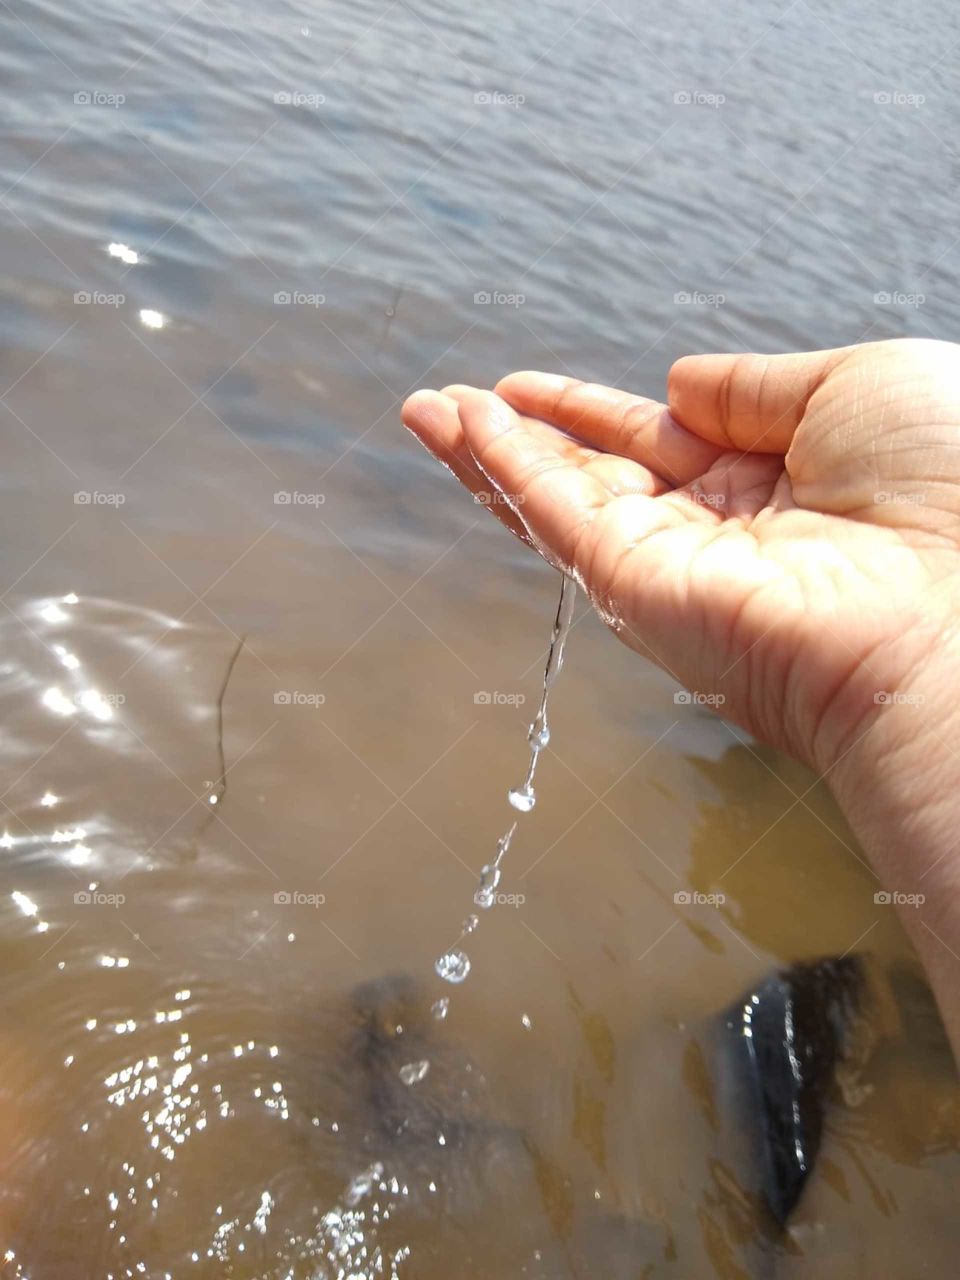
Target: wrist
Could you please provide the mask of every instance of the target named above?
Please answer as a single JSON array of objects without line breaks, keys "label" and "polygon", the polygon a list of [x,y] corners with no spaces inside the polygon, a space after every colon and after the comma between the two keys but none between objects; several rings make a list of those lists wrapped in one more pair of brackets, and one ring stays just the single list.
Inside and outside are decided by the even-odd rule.
[{"label": "wrist", "polygon": [[960,686],[960,644],[946,628],[924,655],[901,663],[900,673],[858,723],[844,747],[826,771],[827,781],[878,876],[878,909],[897,908],[904,927],[924,963],[954,1047],[960,1061],[960,708],[955,692]]}]

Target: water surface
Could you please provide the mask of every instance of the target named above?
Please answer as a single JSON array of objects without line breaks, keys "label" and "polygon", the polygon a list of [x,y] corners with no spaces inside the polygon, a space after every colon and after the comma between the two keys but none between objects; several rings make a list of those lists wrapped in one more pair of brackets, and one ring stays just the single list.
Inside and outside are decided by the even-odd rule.
[{"label": "water surface", "polygon": [[[11,1],[0,15],[6,114],[0,145],[0,333],[3,765],[0,1243],[13,1252],[10,1273],[46,1280],[80,1277],[534,1277],[953,1276],[957,1246],[955,1093],[919,1048],[893,1057],[866,1100],[836,1120],[789,1241],[772,1244],[730,1164],[705,1082],[711,1019],[778,962],[863,949],[892,961],[907,945],[822,783],[677,698],[678,683],[622,650],[581,604],[551,715],[552,741],[500,887],[518,899],[486,914],[440,1041],[420,1013],[439,994],[431,963],[449,945],[501,828],[506,790],[522,771],[558,583],[398,429],[398,403],[414,386],[493,381],[511,367],[548,367],[660,395],[671,360],[695,349],[791,350],[903,334],[949,337],[958,333],[956,14],[941,6],[751,2],[734,8],[576,1],[484,8],[453,2],[103,4]],[[413,1151],[384,1137],[403,1105],[392,1067],[431,1055],[412,1114]],[[721,906],[673,900],[691,893],[724,895]]]}]

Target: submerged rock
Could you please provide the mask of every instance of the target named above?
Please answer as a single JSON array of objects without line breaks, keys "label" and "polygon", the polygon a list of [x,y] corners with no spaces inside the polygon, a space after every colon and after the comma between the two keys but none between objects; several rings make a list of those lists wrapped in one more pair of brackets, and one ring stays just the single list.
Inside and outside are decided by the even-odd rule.
[{"label": "submerged rock", "polygon": [[798,964],[772,974],[733,1005],[723,1017],[723,1051],[732,1114],[740,1120],[758,1183],[757,1187],[778,1225],[785,1225],[800,1197],[816,1161],[820,1147],[827,1104],[840,1066],[855,1056],[860,1021],[868,985],[862,961],[854,956]]}]

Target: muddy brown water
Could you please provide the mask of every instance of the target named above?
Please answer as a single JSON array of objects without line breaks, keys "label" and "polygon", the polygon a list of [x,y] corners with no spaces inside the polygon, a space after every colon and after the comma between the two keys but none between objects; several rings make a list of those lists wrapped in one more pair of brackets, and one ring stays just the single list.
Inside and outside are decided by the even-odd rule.
[{"label": "muddy brown water", "polygon": [[[917,1043],[878,1061],[865,1094],[829,1121],[820,1163],[786,1240],[772,1241],[731,1160],[712,1082],[708,1030],[717,1013],[780,962],[866,949],[886,963],[908,955],[902,933],[822,784],[677,695],[677,683],[621,649],[581,604],[552,711],[553,740],[500,887],[517,899],[488,913],[469,947],[474,969],[440,1030],[422,1012],[439,993],[431,962],[453,939],[507,814],[505,794],[522,770],[558,582],[427,460],[398,427],[397,401],[414,385],[492,379],[513,366],[567,370],[660,394],[671,359],[690,350],[810,347],[903,333],[955,336],[960,315],[955,238],[957,15],[941,6],[746,6],[429,3],[74,5],[12,1],[0,15],[7,112],[1,144],[0,260],[2,839],[0,870],[0,1236],[10,1273],[42,1280],[105,1277],[531,1276],[948,1278],[956,1273],[958,1176],[955,1084]],[[411,1146],[392,1141],[405,1042],[434,1065],[410,1103]],[[383,1181],[351,1208],[345,1189],[379,1158]],[[676,893],[724,895],[721,904],[675,901]],[[107,253],[111,242],[137,250],[135,265]]]}]

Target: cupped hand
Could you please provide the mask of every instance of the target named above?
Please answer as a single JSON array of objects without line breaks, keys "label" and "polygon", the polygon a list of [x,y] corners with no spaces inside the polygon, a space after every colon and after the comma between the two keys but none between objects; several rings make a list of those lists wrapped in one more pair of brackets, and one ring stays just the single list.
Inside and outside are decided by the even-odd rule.
[{"label": "cupped hand", "polygon": [[599,613],[625,642],[656,661],[688,689],[705,695],[749,730],[826,772],[833,767],[881,708],[906,699],[937,651],[953,645],[960,594],[960,346],[904,339],[793,356],[713,355],[681,358],[669,374],[667,404],[548,373],[510,374],[491,392],[460,386],[416,393],[404,404],[403,422],[473,493],[497,498],[489,507],[512,531],[582,582]]}]

